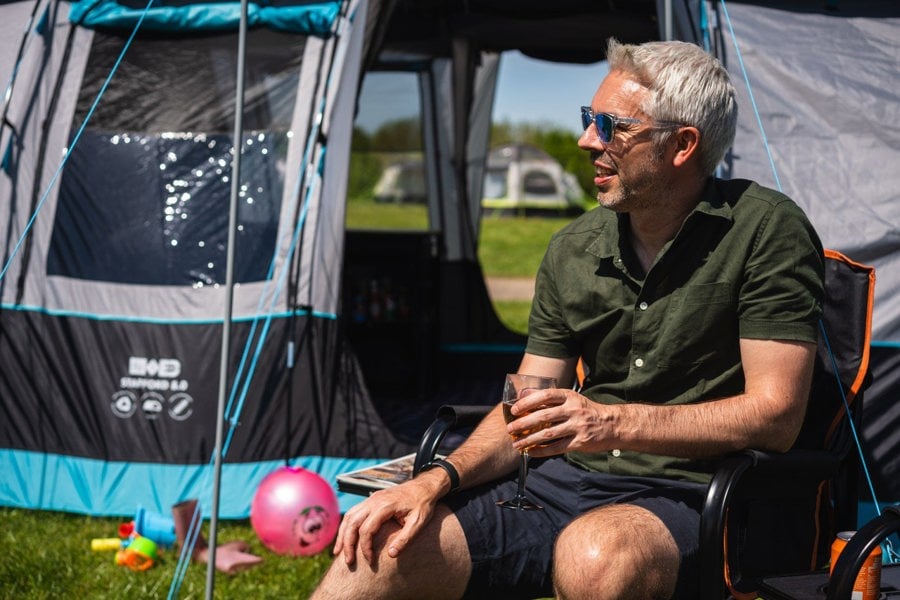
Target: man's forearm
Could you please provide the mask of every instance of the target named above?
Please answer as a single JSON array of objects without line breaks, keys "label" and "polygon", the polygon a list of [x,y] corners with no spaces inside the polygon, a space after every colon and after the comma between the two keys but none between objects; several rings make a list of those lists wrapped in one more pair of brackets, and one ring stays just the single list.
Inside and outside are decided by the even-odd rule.
[{"label": "man's forearm", "polygon": [[518,454],[512,447],[512,441],[507,432],[501,409],[498,405],[488,414],[464,442],[448,458],[460,474],[460,487],[470,487],[493,480],[510,472],[516,467]]},{"label": "man's forearm", "polygon": [[621,448],[649,453],[692,458],[707,458],[749,448],[773,451],[785,451],[790,447],[798,433],[803,414],[799,406],[793,409],[777,410],[770,408],[765,400],[745,395],[691,405],[667,406],[639,404],[624,405],[619,407],[614,437],[621,441]]}]

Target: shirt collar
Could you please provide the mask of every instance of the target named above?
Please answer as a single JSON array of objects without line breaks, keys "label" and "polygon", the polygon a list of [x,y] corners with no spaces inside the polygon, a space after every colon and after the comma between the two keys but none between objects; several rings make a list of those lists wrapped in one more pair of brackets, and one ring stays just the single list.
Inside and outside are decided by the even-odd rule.
[{"label": "shirt collar", "polygon": [[[592,240],[585,249],[586,252],[600,258],[619,258],[619,244],[622,232],[627,223],[627,215],[619,213],[612,219],[605,219],[598,232],[597,237]],[[685,223],[695,220],[698,215],[706,215],[731,221],[733,217],[733,208],[725,201],[725,195],[720,192],[718,184],[719,180],[711,177],[707,182],[698,203],[685,220]]]}]

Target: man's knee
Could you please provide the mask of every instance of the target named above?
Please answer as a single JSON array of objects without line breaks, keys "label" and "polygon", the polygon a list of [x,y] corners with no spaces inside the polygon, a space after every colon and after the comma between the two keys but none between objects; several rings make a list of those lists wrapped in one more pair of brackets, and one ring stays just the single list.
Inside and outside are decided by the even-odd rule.
[{"label": "man's knee", "polygon": [[372,598],[454,598],[462,595],[469,577],[471,566],[464,533],[454,515],[439,504],[432,519],[425,527],[395,559],[387,554],[390,540],[401,528],[394,522],[388,522],[374,535],[373,556],[371,564],[357,551],[355,563],[347,565],[342,556],[337,556],[312,598],[320,599],[359,597]]},{"label": "man's knee", "polygon": [[580,517],[563,530],[556,542],[554,556],[554,584],[560,598],[669,598],[674,590],[681,558],[677,545],[666,527],[656,516],[642,508],[628,505],[614,505],[595,510]]}]

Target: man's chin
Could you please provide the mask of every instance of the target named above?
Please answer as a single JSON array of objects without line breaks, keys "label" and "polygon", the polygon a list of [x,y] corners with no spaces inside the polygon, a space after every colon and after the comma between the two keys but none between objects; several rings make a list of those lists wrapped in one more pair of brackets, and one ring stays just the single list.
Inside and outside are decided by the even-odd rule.
[{"label": "man's chin", "polygon": [[597,194],[596,198],[598,206],[621,213],[623,209],[619,198],[617,195],[601,192]]}]

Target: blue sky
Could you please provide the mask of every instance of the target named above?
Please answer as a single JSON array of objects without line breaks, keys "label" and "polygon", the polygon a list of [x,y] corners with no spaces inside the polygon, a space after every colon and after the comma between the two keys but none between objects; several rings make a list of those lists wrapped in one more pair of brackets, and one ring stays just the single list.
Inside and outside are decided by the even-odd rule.
[{"label": "blue sky", "polygon": [[[590,102],[597,87],[607,71],[605,62],[586,65],[561,64],[531,59],[518,52],[508,52],[502,55],[494,107],[494,120],[514,123],[551,124],[580,133],[579,107]],[[418,114],[418,96],[417,85],[413,73],[369,76],[364,82],[357,124],[372,132],[384,121]]]},{"label": "blue sky", "polygon": [[554,63],[529,58],[518,52],[507,52],[502,56],[494,108],[494,121],[549,123],[580,133],[580,123],[579,106],[590,104],[591,99],[600,82],[607,72],[606,63],[596,63],[588,65],[578,65]]}]

